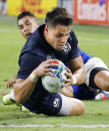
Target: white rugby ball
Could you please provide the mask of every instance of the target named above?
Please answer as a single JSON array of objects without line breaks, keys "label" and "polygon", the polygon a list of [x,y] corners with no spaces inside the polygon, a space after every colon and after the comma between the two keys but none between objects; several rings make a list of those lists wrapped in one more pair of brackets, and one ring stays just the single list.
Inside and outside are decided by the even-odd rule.
[{"label": "white rugby ball", "polygon": [[66,76],[64,74],[66,71],[66,66],[65,66],[63,62],[62,64],[62,62],[58,60],[59,61],[57,61],[54,63],[58,65],[52,68],[53,69],[57,70],[57,72],[53,71],[50,73],[53,73],[55,76],[54,77],[50,76],[46,76],[42,77],[42,84],[45,89],[49,92],[54,93],[59,92],[63,87],[62,83],[64,82],[63,79],[64,78],[65,80]]}]

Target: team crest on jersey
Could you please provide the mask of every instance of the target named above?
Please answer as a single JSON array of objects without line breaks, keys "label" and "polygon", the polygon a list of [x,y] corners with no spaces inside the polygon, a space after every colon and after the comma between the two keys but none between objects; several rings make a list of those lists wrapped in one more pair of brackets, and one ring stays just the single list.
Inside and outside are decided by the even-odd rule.
[{"label": "team crest on jersey", "polygon": [[67,42],[64,47],[64,50],[65,54],[66,54],[71,51],[71,47],[69,43]]},{"label": "team crest on jersey", "polygon": [[56,98],[55,99],[53,102],[53,106],[56,108],[60,107],[59,106],[59,100],[60,99]]}]

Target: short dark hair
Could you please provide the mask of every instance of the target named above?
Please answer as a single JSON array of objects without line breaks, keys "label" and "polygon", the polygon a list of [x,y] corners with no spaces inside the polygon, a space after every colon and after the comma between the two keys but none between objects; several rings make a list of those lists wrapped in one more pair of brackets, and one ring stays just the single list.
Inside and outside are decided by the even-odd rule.
[{"label": "short dark hair", "polygon": [[50,12],[49,12],[46,14],[45,23],[46,24],[50,26],[54,27],[59,24],[60,25],[69,26],[67,25],[72,25],[73,23],[73,18],[72,17],[65,8],[55,7],[57,8],[55,8]]},{"label": "short dark hair", "polygon": [[17,18],[17,23],[18,21],[19,20],[26,16],[34,17],[36,19],[35,15],[31,12],[29,11],[25,11],[21,13],[20,13]]}]

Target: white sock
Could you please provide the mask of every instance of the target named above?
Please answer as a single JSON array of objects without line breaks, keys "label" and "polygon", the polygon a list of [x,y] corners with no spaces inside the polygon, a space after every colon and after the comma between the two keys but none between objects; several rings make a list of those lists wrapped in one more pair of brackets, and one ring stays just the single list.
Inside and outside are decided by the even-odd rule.
[{"label": "white sock", "polygon": [[10,94],[10,98],[14,101],[15,101],[14,90],[11,90]]}]

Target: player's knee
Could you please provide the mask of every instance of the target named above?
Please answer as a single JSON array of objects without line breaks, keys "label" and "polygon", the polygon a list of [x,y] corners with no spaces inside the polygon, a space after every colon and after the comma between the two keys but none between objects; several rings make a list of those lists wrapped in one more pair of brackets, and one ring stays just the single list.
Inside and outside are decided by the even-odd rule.
[{"label": "player's knee", "polygon": [[79,110],[77,115],[83,115],[85,112],[85,105],[81,100],[81,103],[79,105]]},{"label": "player's knee", "polygon": [[109,91],[109,80],[104,80],[106,81],[101,81],[97,83],[97,87],[103,90],[108,91]]},{"label": "player's knee", "polygon": [[103,85],[102,85],[101,89],[106,90],[104,91],[109,91],[109,82],[108,81]]},{"label": "player's knee", "polygon": [[71,113],[68,115],[73,116],[79,116],[84,114],[85,110],[85,105],[82,101],[78,100],[76,100],[75,104],[72,109]]},{"label": "player's knee", "polygon": [[61,94],[62,100],[62,106],[59,112],[58,111],[58,115],[69,116],[78,116],[84,114],[85,110],[85,106],[83,102],[77,99],[73,98],[67,97]]}]

